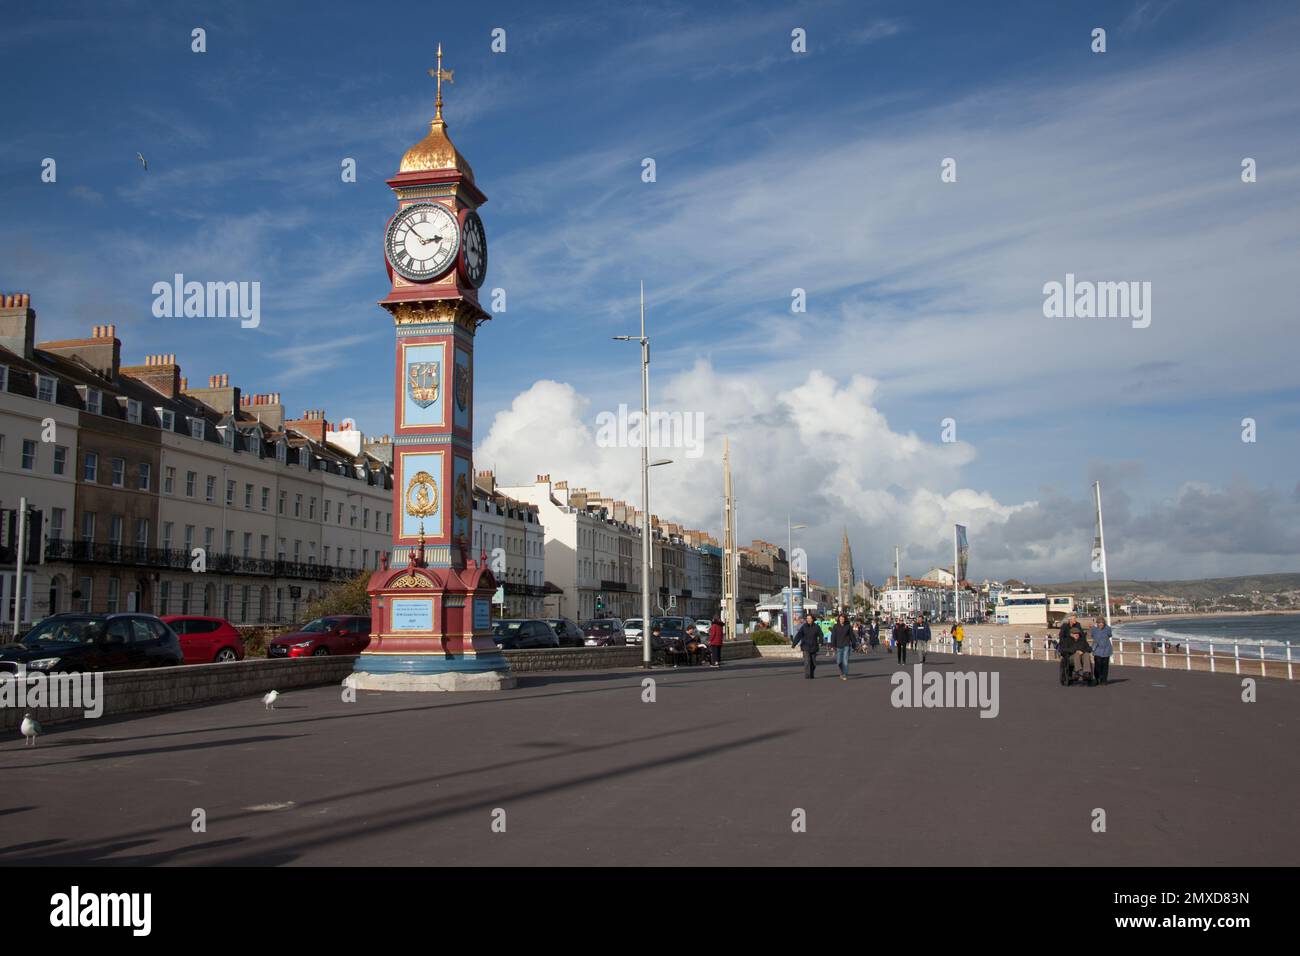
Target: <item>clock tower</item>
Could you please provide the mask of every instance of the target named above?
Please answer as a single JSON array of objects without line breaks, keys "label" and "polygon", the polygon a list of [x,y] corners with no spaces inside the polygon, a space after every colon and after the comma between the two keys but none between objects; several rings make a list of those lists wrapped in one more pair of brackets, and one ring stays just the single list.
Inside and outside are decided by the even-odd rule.
[{"label": "clock tower", "polygon": [[443,69],[440,44],[435,68],[429,71],[436,83],[435,114],[428,134],[404,153],[397,174],[387,181],[398,205],[384,232],[384,256],[391,289],[379,303],[392,317],[395,327],[392,558],[370,581],[371,642],[348,681],[354,688],[404,690],[502,689],[515,684],[491,634],[490,607],[497,583],[480,555],[471,554],[474,474],[472,463],[474,343],[477,327],[489,318],[477,299],[487,271],[486,235],[477,210],[487,199],[476,185],[472,168],[451,142],[443,116],[442,82],[454,79],[452,71]]}]

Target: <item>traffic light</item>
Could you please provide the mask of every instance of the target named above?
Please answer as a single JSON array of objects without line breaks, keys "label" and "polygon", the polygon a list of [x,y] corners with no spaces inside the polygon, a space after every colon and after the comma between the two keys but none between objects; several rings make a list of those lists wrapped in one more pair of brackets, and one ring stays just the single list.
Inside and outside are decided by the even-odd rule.
[{"label": "traffic light", "polygon": [[604,607],[603,595],[599,594],[596,597],[595,606],[597,614],[603,613]]}]

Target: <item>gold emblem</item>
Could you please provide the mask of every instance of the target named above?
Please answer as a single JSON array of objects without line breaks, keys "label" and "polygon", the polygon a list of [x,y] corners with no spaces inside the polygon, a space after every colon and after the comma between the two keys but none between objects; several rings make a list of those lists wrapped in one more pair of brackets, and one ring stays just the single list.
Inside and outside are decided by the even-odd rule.
[{"label": "gold emblem", "polygon": [[421,408],[427,408],[438,400],[439,392],[439,379],[440,363],[436,361],[430,362],[412,362],[407,365],[407,392],[412,401]]},{"label": "gold emblem", "polygon": [[469,401],[470,388],[469,371],[468,366],[457,363],[456,368],[455,398],[457,405],[462,411],[466,409]]},{"label": "gold emblem", "polygon": [[463,519],[468,518],[470,513],[470,498],[467,477],[463,472],[457,477],[455,489],[454,504],[455,515]]},{"label": "gold emblem", "polygon": [[430,582],[424,578],[420,576],[409,573],[393,581],[390,588],[401,589],[427,588],[432,586]]},{"label": "gold emblem", "polygon": [[432,516],[438,512],[439,500],[437,485],[435,480],[427,471],[419,471],[411,480],[408,486],[405,497],[406,510],[409,515],[423,517]]}]

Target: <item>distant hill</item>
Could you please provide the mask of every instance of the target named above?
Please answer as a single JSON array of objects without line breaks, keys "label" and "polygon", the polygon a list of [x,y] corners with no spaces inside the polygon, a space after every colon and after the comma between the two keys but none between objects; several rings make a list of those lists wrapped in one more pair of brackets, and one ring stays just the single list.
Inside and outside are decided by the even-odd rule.
[{"label": "distant hill", "polygon": [[[1142,596],[1161,595],[1192,601],[1209,601],[1222,599],[1231,594],[1249,594],[1255,590],[1266,594],[1300,589],[1300,573],[1278,573],[1272,574],[1210,579],[1170,581],[1120,579],[1110,581],[1110,591],[1112,598],[1133,594]],[[1103,590],[1102,579],[1098,576],[1089,580],[1033,585],[1034,589],[1054,593],[1071,593],[1080,597],[1100,596]]]}]

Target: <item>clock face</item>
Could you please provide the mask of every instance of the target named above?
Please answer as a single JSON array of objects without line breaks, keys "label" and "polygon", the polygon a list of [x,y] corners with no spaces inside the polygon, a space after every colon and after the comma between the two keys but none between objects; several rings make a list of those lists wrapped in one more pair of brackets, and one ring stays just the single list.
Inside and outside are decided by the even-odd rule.
[{"label": "clock face", "polygon": [[441,275],[455,262],[460,246],[460,233],[454,216],[446,206],[438,203],[417,203],[404,206],[389,224],[385,241],[386,255],[394,270],[403,277],[413,281],[426,281]]},{"label": "clock face", "polygon": [[480,288],[486,276],[487,260],[487,249],[485,233],[480,217],[475,211],[469,210],[463,217],[461,232],[461,271],[467,281],[475,288]]}]

